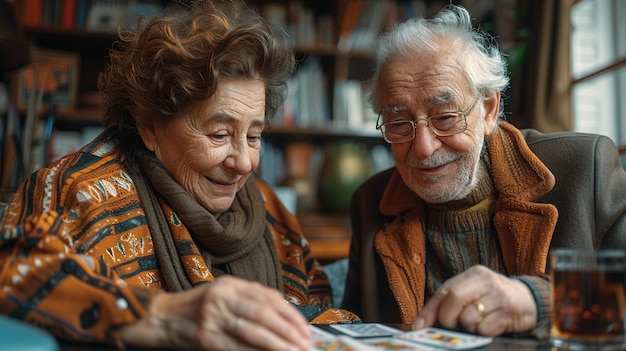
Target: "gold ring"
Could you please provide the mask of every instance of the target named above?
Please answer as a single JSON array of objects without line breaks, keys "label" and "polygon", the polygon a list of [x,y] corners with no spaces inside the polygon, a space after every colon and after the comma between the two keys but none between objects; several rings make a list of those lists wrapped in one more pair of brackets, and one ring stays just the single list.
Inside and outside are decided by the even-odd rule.
[{"label": "gold ring", "polygon": [[476,302],[475,301],[474,306],[476,310],[480,316],[480,317],[484,317],[486,311],[485,308],[484,304],[480,302]]},{"label": "gold ring", "polygon": [[240,317],[237,317],[233,324],[232,331],[233,334],[237,333],[238,330],[243,323],[244,321],[244,319]]}]

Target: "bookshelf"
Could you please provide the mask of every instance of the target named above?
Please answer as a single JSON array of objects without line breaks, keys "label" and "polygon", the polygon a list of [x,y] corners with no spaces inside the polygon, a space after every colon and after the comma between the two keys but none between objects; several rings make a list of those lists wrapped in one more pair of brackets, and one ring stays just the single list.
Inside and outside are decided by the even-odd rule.
[{"label": "bookshelf", "polygon": [[[328,155],[328,146],[337,143],[355,142],[368,151],[363,157],[370,164],[372,173],[390,165],[389,149],[375,129],[375,116],[366,106],[363,89],[372,72],[373,40],[384,27],[421,8],[401,8],[402,4],[420,3],[424,6],[432,1],[409,2],[397,0],[382,1],[350,0],[342,1],[322,0],[316,1],[248,0],[263,15],[289,33],[296,50],[298,68],[290,84],[290,94],[283,110],[265,134],[260,175],[270,183],[277,186],[284,183],[288,150],[306,144],[310,149],[309,158],[306,162],[307,180],[312,190],[310,195],[316,196],[320,169]],[[24,0],[15,2],[16,12],[21,21],[24,35],[33,46],[46,49],[77,53],[80,58],[75,105],[56,114],[54,127],[58,133],[69,132],[75,137],[76,132],[99,125],[101,113],[93,97],[97,95],[97,76],[104,67],[107,51],[115,41],[115,29],[92,19],[89,8],[82,9],[83,4],[98,4],[98,0]],[[345,210],[330,212],[320,207],[319,202],[314,199],[296,212],[315,255],[328,262],[347,256],[350,233]],[[168,0],[143,4],[155,7],[167,5]],[[33,19],[33,6],[40,11]],[[122,18],[111,13],[111,18]],[[67,16],[75,18],[72,23]]]}]

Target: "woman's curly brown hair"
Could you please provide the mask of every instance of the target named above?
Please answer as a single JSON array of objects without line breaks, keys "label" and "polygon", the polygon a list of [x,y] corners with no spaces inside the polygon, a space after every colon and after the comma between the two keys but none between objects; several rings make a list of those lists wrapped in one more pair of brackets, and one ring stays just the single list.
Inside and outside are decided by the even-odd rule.
[{"label": "woman's curly brown hair", "polygon": [[266,101],[266,117],[269,121],[281,106],[286,95],[288,80],[293,73],[295,62],[293,50],[283,32],[273,29],[255,10],[238,1],[217,2],[205,0],[192,2],[188,7],[178,6],[170,7],[144,24],[140,21],[134,30],[119,30],[119,38],[109,55],[109,62],[105,70],[99,77],[98,86],[103,98],[104,124],[107,129],[113,129],[119,139],[123,141],[131,156],[144,148],[137,131],[137,125],[146,125],[171,119],[194,103],[208,99],[215,93],[217,86],[221,80],[235,78],[258,79],[265,83]]}]

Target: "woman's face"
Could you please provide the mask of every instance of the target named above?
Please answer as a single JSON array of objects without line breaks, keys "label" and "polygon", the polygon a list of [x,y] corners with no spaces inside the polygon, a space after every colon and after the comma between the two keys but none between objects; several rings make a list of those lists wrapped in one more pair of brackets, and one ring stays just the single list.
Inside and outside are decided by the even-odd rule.
[{"label": "woman's face", "polygon": [[262,81],[243,79],[225,80],[219,83],[216,93],[208,100],[195,104],[168,123],[155,125],[151,128],[139,128],[141,136],[147,148],[155,153],[157,157],[171,176],[205,208],[215,216],[230,208],[237,192],[241,188],[259,164],[261,144],[261,135],[265,125],[265,87]]}]

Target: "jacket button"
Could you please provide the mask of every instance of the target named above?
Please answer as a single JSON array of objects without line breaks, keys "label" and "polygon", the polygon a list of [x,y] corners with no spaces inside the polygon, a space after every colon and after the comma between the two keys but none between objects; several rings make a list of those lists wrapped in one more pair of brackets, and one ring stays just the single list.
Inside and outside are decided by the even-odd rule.
[{"label": "jacket button", "polygon": [[422,262],[421,256],[416,254],[415,254],[413,258],[414,262],[418,265],[420,265]]},{"label": "jacket button", "polygon": [[99,308],[98,304],[94,303],[91,307],[83,311],[80,316],[80,324],[82,328],[86,329],[90,328],[94,325],[95,325],[99,318],[100,317],[99,312]]}]

